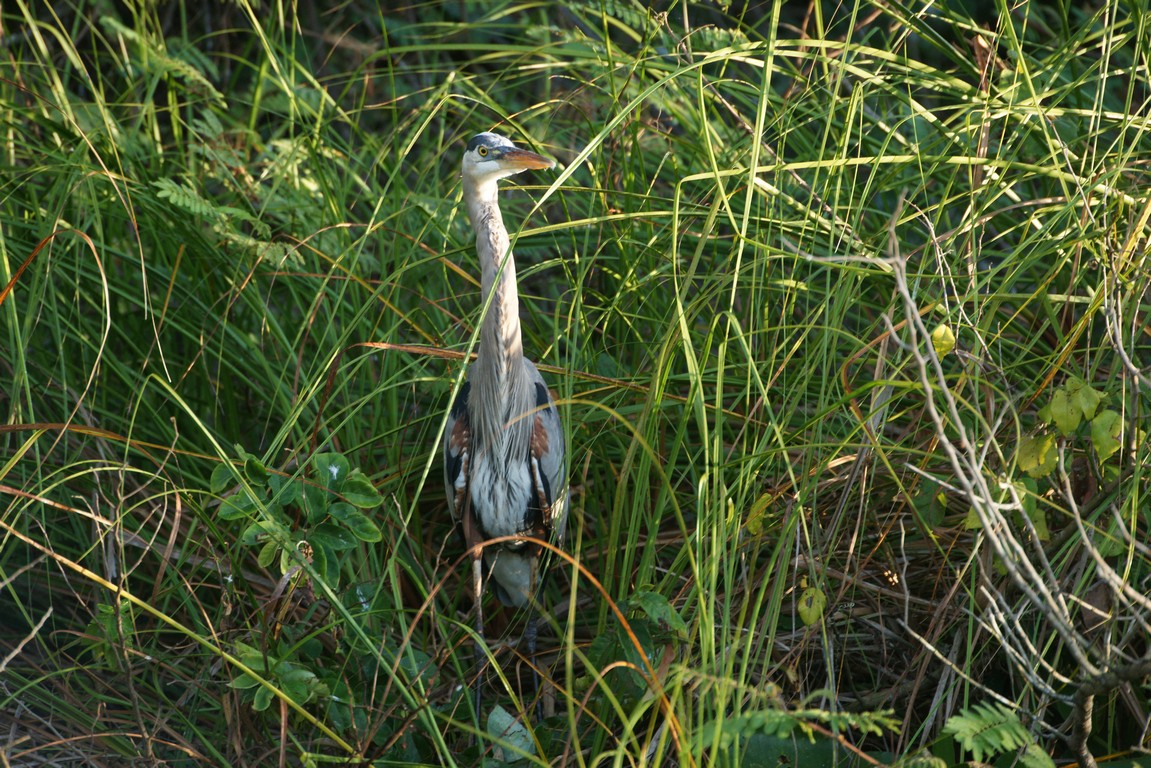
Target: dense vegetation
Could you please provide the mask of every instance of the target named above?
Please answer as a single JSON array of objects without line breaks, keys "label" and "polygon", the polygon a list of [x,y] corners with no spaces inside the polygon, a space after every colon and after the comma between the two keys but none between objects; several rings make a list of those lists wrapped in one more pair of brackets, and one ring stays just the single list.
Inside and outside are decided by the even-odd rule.
[{"label": "dense vegetation", "polygon": [[[1151,498],[1148,487],[1151,277],[1147,260],[1151,14],[1139,2],[994,4],[974,14],[965,4],[674,4],[657,13],[636,2],[344,4],[13,3],[0,21],[0,714],[5,765],[426,765],[737,766],[988,762],[1131,761],[1151,743]],[[568,432],[572,500],[568,539],[547,584],[540,656],[529,661],[515,644],[524,620],[489,600],[487,692],[479,718],[471,710],[474,636],[464,548],[446,513],[438,451],[447,406],[475,343],[481,308],[471,230],[459,203],[458,165],[468,136],[491,128],[559,161],[558,170],[520,175],[501,199],[518,258],[526,348],[554,386]],[[539,718],[527,679],[532,660],[547,680]]]}]

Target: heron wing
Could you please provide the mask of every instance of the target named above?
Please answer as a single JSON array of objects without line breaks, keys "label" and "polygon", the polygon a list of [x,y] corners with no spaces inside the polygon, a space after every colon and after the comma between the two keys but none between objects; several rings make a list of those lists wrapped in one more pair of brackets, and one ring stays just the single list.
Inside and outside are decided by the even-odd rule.
[{"label": "heron wing", "polygon": [[454,519],[459,520],[462,513],[470,505],[466,504],[470,471],[471,439],[472,433],[468,410],[468,400],[470,393],[470,383],[465,381],[458,393],[449,413],[443,441],[444,471],[445,487],[448,505]]},{"label": "heron wing", "polygon": [[562,542],[566,521],[567,484],[565,477],[565,444],[563,431],[554,401],[542,377],[533,364],[524,360],[535,391],[535,410],[528,457],[533,485],[533,492],[525,521],[530,529],[540,529],[544,535],[554,535],[558,542]]}]

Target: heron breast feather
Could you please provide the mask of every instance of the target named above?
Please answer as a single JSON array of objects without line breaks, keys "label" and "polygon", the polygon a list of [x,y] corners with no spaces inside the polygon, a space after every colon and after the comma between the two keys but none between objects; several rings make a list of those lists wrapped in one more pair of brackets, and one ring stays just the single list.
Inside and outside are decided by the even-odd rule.
[{"label": "heron breast feather", "polygon": [[504,464],[497,459],[503,452],[485,450],[473,456],[471,490],[473,507],[484,534],[490,538],[528,533],[525,529],[526,516],[533,485],[527,461]]}]

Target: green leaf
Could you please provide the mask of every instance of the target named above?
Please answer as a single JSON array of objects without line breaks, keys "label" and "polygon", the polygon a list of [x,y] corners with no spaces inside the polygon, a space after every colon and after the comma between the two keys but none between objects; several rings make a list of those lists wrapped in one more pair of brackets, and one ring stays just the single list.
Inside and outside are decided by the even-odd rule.
[{"label": "green leaf", "polygon": [[941,358],[950,353],[956,347],[956,337],[953,331],[948,325],[941,323],[932,331],[931,336],[932,344],[937,356]]},{"label": "green leaf", "polygon": [[318,523],[324,520],[329,513],[329,506],[332,500],[331,494],[327,489],[312,482],[301,481],[300,486],[301,503],[309,523]]},{"label": "green leaf", "polygon": [[617,378],[623,376],[625,370],[620,364],[617,359],[608,353],[602,351],[596,356],[595,365],[595,369],[597,374],[606,378]]},{"label": "green leaf", "polygon": [[1119,413],[1109,409],[1101,412],[1091,422],[1091,440],[1100,461],[1104,462],[1121,448],[1118,438],[1122,431],[1123,424]]},{"label": "green leaf", "polygon": [[1017,490],[1017,494],[1021,501],[1023,513],[1029,518],[1039,541],[1050,541],[1050,533],[1046,520],[1045,510],[1037,505],[1038,489],[1038,483],[1033,478],[1024,478],[1014,483]]},{"label": "green leaf", "polygon": [[357,467],[352,470],[346,479],[340,492],[343,499],[354,506],[363,509],[372,509],[380,506],[383,502],[383,498],[370,481]]},{"label": "green leaf", "polygon": [[1078,404],[1073,402],[1065,388],[1061,387],[1054,391],[1049,406],[1049,410],[1052,420],[1061,433],[1067,436],[1071,435],[1078,427],[1082,420],[1083,413]]},{"label": "green leaf", "polygon": [[279,570],[282,575],[292,573],[291,582],[297,583],[308,577],[308,573],[303,567],[305,563],[310,564],[312,552],[311,548],[301,548],[294,545],[280,548],[279,556]]},{"label": "green leaf", "polygon": [[982,526],[982,522],[975,507],[971,505],[968,509],[964,519],[963,528],[966,530],[979,530]]},{"label": "green leaf", "polygon": [[236,477],[232,465],[227,461],[223,461],[214,468],[210,478],[210,490],[212,494],[221,495],[226,490],[236,483]]},{"label": "green leaf", "polygon": [[810,626],[822,620],[827,604],[827,596],[823,591],[815,587],[809,587],[801,593],[798,608],[799,616],[806,626]]},{"label": "green leaf", "polygon": [[1080,379],[1072,378],[1066,385],[1067,394],[1074,408],[1081,412],[1083,417],[1088,420],[1093,419],[1104,396]]},{"label": "green leaf", "polygon": [[279,542],[273,540],[266,543],[258,555],[257,560],[258,565],[263,568],[268,568],[274,562],[280,550],[280,546]]},{"label": "green leaf", "polygon": [[334,502],[329,509],[330,514],[350,531],[358,540],[369,543],[379,542],[382,538],[380,530],[371,519],[351,505],[344,502]]},{"label": "green leaf", "polygon": [[317,677],[311,670],[292,664],[285,664],[276,667],[276,678],[282,691],[295,702],[302,705],[308,702],[313,696],[319,681]]},{"label": "green leaf", "polygon": [[316,481],[321,485],[335,492],[339,492],[349,474],[349,463],[346,457],[339,453],[329,452],[331,453],[319,453],[312,457],[316,475]]},{"label": "green leaf", "polygon": [[762,493],[752,505],[745,523],[748,533],[754,536],[758,536],[763,532],[765,525],[765,521],[771,500],[771,496],[767,493]]},{"label": "green leaf", "polygon": [[1016,461],[1019,468],[1034,478],[1042,478],[1052,473],[1056,466],[1056,446],[1054,436],[1049,434],[1024,436],[1020,441],[1017,451]]},{"label": "green leaf", "polygon": [[332,522],[325,522],[315,527],[308,535],[308,540],[316,546],[323,546],[334,552],[350,550],[356,547],[357,539],[345,528]]},{"label": "green leaf", "polygon": [[334,590],[338,590],[339,586],[340,562],[330,548],[310,537],[308,542],[311,546],[311,565],[314,572],[320,580]]},{"label": "green leaf", "polygon": [[251,517],[255,516],[258,506],[256,499],[246,490],[242,490],[222,500],[217,513],[218,517],[222,520],[233,520]]},{"label": "green leaf", "polygon": [[600,669],[609,668],[609,672],[603,676],[606,683],[617,699],[630,705],[640,700],[650,686],[639,670],[644,668],[644,658],[652,659],[655,653],[650,631],[652,622],[637,619],[631,622],[631,634],[639,644],[639,650],[629,635],[614,627],[595,635],[588,647],[588,656],[592,667]]},{"label": "green leaf", "polygon": [[272,491],[274,501],[283,507],[291,506],[299,503],[302,497],[304,484],[303,480],[298,477],[290,478],[280,474],[270,474],[267,484]]},{"label": "green leaf", "polygon": [[356,701],[355,695],[344,679],[330,679],[328,683],[332,694],[326,703],[326,711],[329,720],[336,730],[344,730],[352,727],[354,721],[353,717]]},{"label": "green leaf", "polygon": [[412,645],[406,645],[399,654],[399,667],[403,674],[403,678],[413,683],[431,684],[432,680],[436,677],[436,662],[432,657]]},{"label": "green leaf", "polygon": [[240,536],[240,543],[245,546],[252,546],[267,541],[287,540],[288,531],[280,522],[273,520],[260,520],[249,525]]},{"label": "green leaf", "polygon": [[941,525],[947,512],[948,500],[944,491],[939,483],[926,479],[921,485],[918,492],[913,499],[913,504],[927,529],[935,529]]},{"label": "green leaf", "polygon": [[262,462],[254,456],[249,455],[245,458],[244,467],[244,473],[249,482],[256,485],[265,485],[269,477],[269,472]]},{"label": "green leaf", "polygon": [[497,704],[489,714],[486,727],[489,736],[495,744],[494,749],[497,758],[508,764],[526,761],[530,755],[535,755],[535,743],[528,729],[501,706]]},{"label": "green leaf", "polygon": [[245,673],[231,680],[229,687],[239,690],[246,690],[260,686],[260,681],[253,677]]},{"label": "green leaf", "polygon": [[256,711],[263,711],[267,709],[273,700],[274,696],[271,690],[266,687],[259,687],[256,691],[254,696],[253,707]]},{"label": "green leaf", "polygon": [[264,651],[241,641],[236,641],[234,645],[234,655],[246,666],[251,668],[260,670],[264,669],[264,662],[267,657]]},{"label": "green leaf", "polygon": [[688,634],[687,625],[671,603],[662,595],[654,592],[641,590],[633,594],[629,600],[631,605],[640,609],[651,619],[663,627],[672,631],[682,639],[686,639]]}]

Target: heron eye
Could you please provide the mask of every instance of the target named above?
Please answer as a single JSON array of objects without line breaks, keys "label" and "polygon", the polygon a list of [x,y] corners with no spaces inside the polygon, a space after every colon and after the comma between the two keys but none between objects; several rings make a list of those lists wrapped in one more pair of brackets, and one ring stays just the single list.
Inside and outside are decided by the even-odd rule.
[{"label": "heron eye", "polygon": [[484,146],[480,146],[477,151],[481,157],[486,157],[488,153],[488,149]]}]

